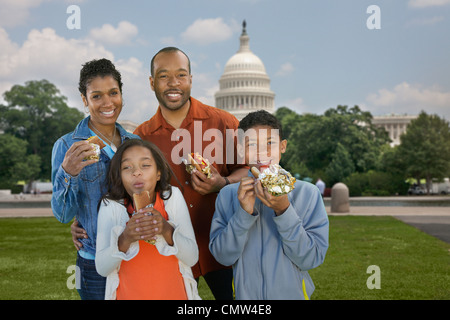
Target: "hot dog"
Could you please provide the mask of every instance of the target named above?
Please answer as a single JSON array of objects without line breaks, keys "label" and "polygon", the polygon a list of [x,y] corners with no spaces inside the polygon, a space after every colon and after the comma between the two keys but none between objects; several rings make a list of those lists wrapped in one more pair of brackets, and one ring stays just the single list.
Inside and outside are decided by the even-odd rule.
[{"label": "hot dog", "polygon": [[[153,206],[151,201],[149,192],[147,191],[142,191],[142,192],[138,194],[134,193],[133,195],[133,199],[135,207],[136,212],[141,209],[144,208],[148,207]],[[153,245],[157,242],[153,239],[151,240],[144,240],[147,242]]]},{"label": "hot dog", "polygon": [[193,170],[195,169],[203,173],[209,178],[211,177],[211,171],[210,164],[208,160],[209,159],[203,158],[199,153],[195,152],[197,153],[192,153],[187,155],[187,160],[183,160],[186,166],[186,171],[191,174],[192,174]]},{"label": "hot dog", "polygon": [[262,171],[260,172],[256,167],[252,167],[251,171],[255,178],[260,180],[263,187],[267,189],[268,192],[275,196],[283,195],[289,193],[295,188],[294,183],[295,185],[296,180],[290,173],[277,164],[273,164],[268,167],[261,167]]}]

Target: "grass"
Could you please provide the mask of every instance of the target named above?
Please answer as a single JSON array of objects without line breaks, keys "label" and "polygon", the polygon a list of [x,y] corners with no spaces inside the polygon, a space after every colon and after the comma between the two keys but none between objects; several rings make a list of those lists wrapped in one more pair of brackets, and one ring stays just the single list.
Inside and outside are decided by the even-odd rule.
[{"label": "grass", "polygon": [[[391,217],[330,216],[330,246],[324,264],[310,272],[317,289],[311,298],[315,300],[328,299],[353,299],[357,300],[390,299],[401,300],[450,299],[450,245],[424,233]],[[75,263],[75,249],[72,243],[68,225],[61,224],[53,218],[1,218],[0,226],[0,300],[19,299],[38,300],[65,299],[73,300],[80,299],[75,289],[69,290],[66,284],[71,273],[67,273],[67,268]],[[378,265],[381,272],[381,289],[368,290],[366,282],[371,275],[366,272],[369,265]],[[214,299],[205,282],[201,277],[199,287],[199,292],[203,299]]]}]

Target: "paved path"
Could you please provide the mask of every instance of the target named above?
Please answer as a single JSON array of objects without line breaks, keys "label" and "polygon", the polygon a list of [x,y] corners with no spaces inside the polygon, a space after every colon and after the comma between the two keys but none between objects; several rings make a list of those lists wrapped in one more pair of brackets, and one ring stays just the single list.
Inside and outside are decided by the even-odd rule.
[{"label": "paved path", "polygon": [[[450,207],[440,207],[436,206],[428,207],[416,207],[402,206],[404,207],[392,206],[387,207],[379,206],[372,206],[368,207],[362,206],[352,206],[349,213],[330,213],[330,207],[326,207],[328,214],[335,216],[346,215],[369,216],[392,216],[419,229],[431,235],[450,244]],[[0,218],[15,217],[53,217],[51,208],[0,208]]]}]

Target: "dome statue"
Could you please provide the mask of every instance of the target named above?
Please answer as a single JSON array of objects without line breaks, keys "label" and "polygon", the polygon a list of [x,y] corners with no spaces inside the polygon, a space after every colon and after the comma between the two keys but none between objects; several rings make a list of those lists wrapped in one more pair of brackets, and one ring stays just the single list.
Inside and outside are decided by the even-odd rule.
[{"label": "dome statue", "polygon": [[249,41],[250,39],[246,30],[246,23],[244,19],[242,33],[240,37],[240,47],[236,54],[231,57],[227,62],[224,68],[224,72],[219,81],[220,89],[215,95],[215,103],[216,107],[223,109],[233,114],[240,120],[250,112],[262,109],[272,113],[274,112],[274,92],[270,90],[270,79],[267,74],[265,67],[261,59],[250,50]]}]

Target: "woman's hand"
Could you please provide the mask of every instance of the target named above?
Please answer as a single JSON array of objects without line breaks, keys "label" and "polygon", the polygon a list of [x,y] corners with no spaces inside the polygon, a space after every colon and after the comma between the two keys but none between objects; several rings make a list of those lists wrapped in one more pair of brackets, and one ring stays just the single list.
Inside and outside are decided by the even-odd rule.
[{"label": "woman's hand", "polygon": [[84,140],[85,141],[80,141],[76,142],[68,149],[66,153],[63,161],[62,166],[66,173],[70,174],[72,176],[77,176],[83,168],[99,161],[95,159],[91,160],[83,160],[84,158],[95,155],[95,151],[88,141]]}]

